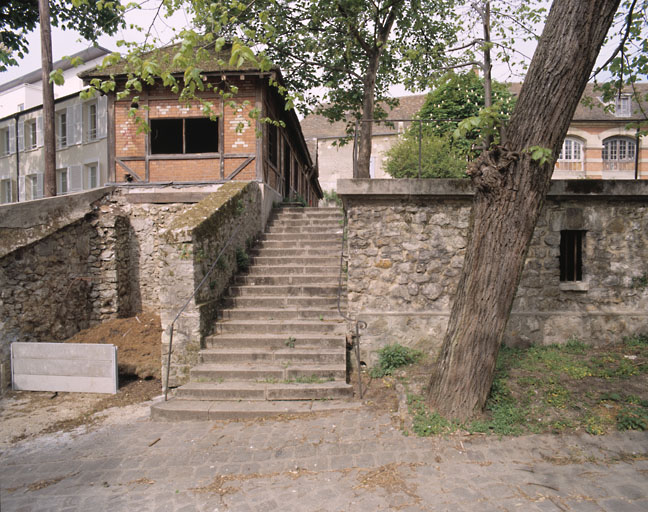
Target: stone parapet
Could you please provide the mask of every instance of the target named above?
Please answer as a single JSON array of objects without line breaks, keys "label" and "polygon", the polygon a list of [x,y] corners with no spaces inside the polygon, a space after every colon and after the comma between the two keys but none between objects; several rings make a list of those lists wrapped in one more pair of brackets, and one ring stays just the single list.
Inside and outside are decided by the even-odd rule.
[{"label": "stone parapet", "polygon": [[[648,331],[648,244],[648,182],[572,180],[554,182],[536,227],[504,341],[511,345],[562,343],[574,337],[591,344],[602,344],[620,340],[623,336]],[[368,326],[362,337],[363,357],[367,363],[374,362],[376,350],[387,344],[399,342],[435,353],[442,341],[462,266],[470,228],[472,186],[469,180],[340,180],[337,187],[348,215],[348,305],[352,315],[367,322]],[[560,281],[561,232],[566,230],[582,231],[582,281]]]}]

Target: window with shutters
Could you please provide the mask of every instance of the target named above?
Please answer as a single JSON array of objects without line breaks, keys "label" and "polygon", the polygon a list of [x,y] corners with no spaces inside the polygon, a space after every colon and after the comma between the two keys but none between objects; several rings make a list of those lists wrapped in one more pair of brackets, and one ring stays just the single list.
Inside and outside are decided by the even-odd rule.
[{"label": "window with shutters", "polygon": [[69,184],[68,179],[69,181],[68,168],[62,169],[56,169],[57,194],[61,195],[68,193],[69,189]]},{"label": "window with shutters", "polygon": [[183,154],[218,153],[219,144],[218,123],[207,118],[183,118],[179,119],[151,119],[150,124],[150,150],[151,154]]},{"label": "window with shutters", "polygon": [[85,187],[83,188],[90,189],[97,188],[99,185],[99,170],[98,163],[91,163],[85,165],[85,173],[84,171],[85,179]]},{"label": "window with shutters", "polygon": [[57,147],[60,148],[64,148],[68,146],[68,120],[67,109],[65,109],[56,113],[56,125]]},{"label": "window with shutters", "polygon": [[35,119],[24,122],[24,146],[25,150],[31,150],[36,148],[38,143],[37,132],[37,124]]},{"label": "window with shutters", "polygon": [[10,154],[11,150],[10,149],[10,128],[4,128],[0,130],[0,156],[4,156]]},{"label": "window with shutters", "polygon": [[98,109],[97,102],[93,102],[84,104],[84,120],[86,141],[91,142],[97,140],[98,136]]},{"label": "window with shutters", "polygon": [[0,203],[8,203],[12,202],[11,180],[7,179],[2,179],[4,180],[0,180]]}]

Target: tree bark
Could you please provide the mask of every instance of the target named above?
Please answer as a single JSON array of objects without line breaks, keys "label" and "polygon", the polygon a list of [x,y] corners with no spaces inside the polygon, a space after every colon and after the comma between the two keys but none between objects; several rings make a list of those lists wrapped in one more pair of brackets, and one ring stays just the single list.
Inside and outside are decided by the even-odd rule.
[{"label": "tree bark", "polygon": [[52,70],[52,50],[49,0],[39,0],[39,11],[41,42],[42,82],[43,106],[43,127],[45,164],[44,173],[44,196],[49,197],[56,195],[56,157],[54,96],[53,85],[50,81],[50,74]]},{"label": "tree bark", "polygon": [[[431,380],[429,402],[444,416],[463,420],[483,409],[493,380],[496,360],[522,271],[528,247],[550,183],[553,167],[574,112],[581,97],[601,46],[620,0],[556,0],[553,4],[510,122],[503,135],[501,145],[482,154],[468,169],[476,191],[471,216],[471,234],[449,322],[437,366]],[[533,146],[551,148],[552,158],[543,165],[531,159],[527,149]]]},{"label": "tree bark", "polygon": [[356,171],[357,175],[353,178],[370,178],[370,163],[372,148],[373,121],[375,108],[374,101],[374,96],[376,80],[380,57],[380,53],[379,49],[375,49],[373,54],[369,55],[369,63],[365,73],[363,94],[362,117],[359,126],[357,161]]}]

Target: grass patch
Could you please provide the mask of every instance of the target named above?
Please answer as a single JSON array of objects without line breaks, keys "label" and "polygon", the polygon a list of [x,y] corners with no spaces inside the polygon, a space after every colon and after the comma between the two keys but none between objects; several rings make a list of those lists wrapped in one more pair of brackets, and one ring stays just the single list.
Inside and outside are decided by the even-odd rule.
[{"label": "grass patch", "polygon": [[[600,347],[589,346],[577,339],[571,339],[562,345],[534,346],[525,349],[504,347],[500,350],[493,382],[483,415],[463,424],[443,417],[427,409],[422,398],[417,395],[408,395],[408,408],[413,421],[412,430],[418,435],[426,436],[452,433],[458,430],[503,436],[536,433],[571,433],[584,431],[592,435],[601,435],[614,430],[648,430],[648,334],[638,334],[624,339],[615,345]],[[421,373],[421,367],[405,371],[405,382]]]}]

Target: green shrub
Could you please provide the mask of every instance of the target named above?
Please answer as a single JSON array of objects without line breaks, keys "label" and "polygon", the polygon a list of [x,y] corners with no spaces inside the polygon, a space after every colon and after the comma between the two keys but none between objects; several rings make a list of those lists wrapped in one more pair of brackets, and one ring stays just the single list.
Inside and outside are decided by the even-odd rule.
[{"label": "green shrub", "polygon": [[422,352],[397,344],[387,345],[378,351],[379,357],[378,365],[372,368],[370,374],[374,378],[379,378],[387,375],[391,375],[395,369],[404,366],[417,362],[422,357]]},{"label": "green shrub", "polygon": [[618,430],[639,430],[643,431],[648,430],[648,410],[641,407],[624,407],[618,412],[616,420]]},{"label": "green shrub", "polygon": [[249,257],[246,251],[242,248],[236,248],[236,261],[238,270],[244,272],[248,270],[250,264],[249,261]]},{"label": "green shrub", "polygon": [[[424,136],[421,147],[422,159],[421,178],[466,178],[467,161],[456,153],[452,148],[449,139],[430,136]],[[386,172],[394,178],[418,178],[418,166],[419,158],[418,139],[413,135],[408,135],[402,139],[387,152],[388,160],[386,166]]]}]

